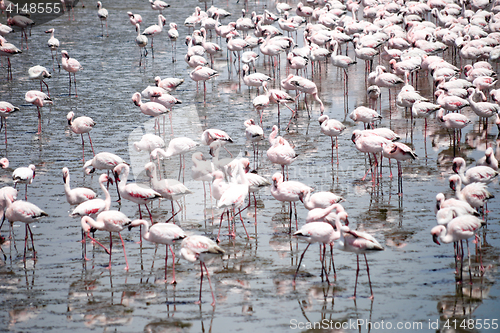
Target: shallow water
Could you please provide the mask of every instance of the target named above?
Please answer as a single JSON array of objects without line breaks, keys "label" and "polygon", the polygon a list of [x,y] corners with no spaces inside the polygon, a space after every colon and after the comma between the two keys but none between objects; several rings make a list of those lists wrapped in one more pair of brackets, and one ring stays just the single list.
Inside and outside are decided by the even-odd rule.
[{"label": "shallow water", "polygon": [[[92,117],[97,123],[91,133],[95,152],[108,151],[119,155],[132,165],[132,178],[147,183],[142,168],[148,157],[133,151],[132,144],[145,132],[153,132],[153,119],[143,115],[131,101],[132,94],[154,83],[154,76],[185,78],[185,83],[173,94],[184,102],[173,111],[174,136],[187,136],[197,140],[205,128],[220,128],[229,133],[235,142],[227,147],[234,154],[252,152],[251,144],[245,142],[243,122],[250,117],[259,118],[250,103],[257,92],[239,84],[234,70],[229,74],[224,52],[217,57],[215,66],[221,75],[207,84],[207,101],[203,104],[203,90],[187,77],[191,70],[182,59],[186,49],[182,41],[189,30],[181,24],[198,2],[188,1],[186,7],[176,3],[166,11],[167,22],[178,22],[181,37],[177,43],[176,63],[172,64],[170,43],[164,34],[155,40],[155,60],[148,56],[145,67],[139,68],[139,52],[134,42],[135,30],[128,22],[127,11],[141,14],[146,26],[157,22],[157,15],[146,4],[128,0],[117,3],[103,3],[109,11],[109,37],[102,38],[94,4],[76,8],[74,21],[65,16],[33,30],[28,51],[12,59],[14,81],[0,80],[1,99],[20,106],[21,111],[8,118],[8,146],[0,145],[0,154],[9,158],[11,167],[0,171],[1,182],[12,186],[11,173],[15,168],[33,163],[37,166],[35,180],[28,188],[28,199],[46,211],[50,216],[32,225],[38,257],[34,263],[29,252],[25,268],[23,261],[24,224],[14,223],[17,252],[13,245],[2,247],[8,259],[0,261],[1,330],[28,332],[110,330],[122,332],[205,331],[286,331],[307,329],[306,322],[323,323],[323,328],[334,328],[345,322],[343,331],[387,331],[389,322],[394,330],[400,322],[412,331],[445,331],[446,319],[456,319],[457,329],[463,319],[484,320],[498,319],[499,296],[497,263],[499,256],[498,198],[489,203],[488,228],[481,231],[485,272],[483,276],[474,275],[473,285],[455,283],[452,245],[434,245],[429,230],[436,224],[433,210],[436,194],[440,192],[452,197],[448,184],[453,153],[447,133],[432,118],[424,138],[423,120],[417,120],[413,129],[403,110],[389,105],[387,89],[382,91],[382,126],[390,127],[415,148],[420,159],[404,165],[404,197],[397,196],[397,177],[389,179],[385,160],[383,177],[379,185],[373,187],[371,180],[360,181],[369,162],[357,152],[350,139],[353,130],[362,127],[345,118],[341,72],[331,65],[315,78],[328,115],[343,120],[348,128],[339,139],[340,166],[330,164],[330,139],[321,134],[317,120],[319,105],[313,103],[313,116],[309,120],[303,107],[288,133],[281,133],[294,144],[300,156],[289,168],[290,179],[301,181],[319,190],[331,190],[347,199],[344,203],[352,228],[368,231],[385,247],[385,251],[368,256],[375,298],[372,302],[362,259],[357,300],[352,300],[356,265],[354,254],[335,251],[337,278],[332,287],[321,281],[317,246],[311,246],[304,259],[295,289],[292,281],[299,258],[306,245],[288,234],[288,206],[275,201],[267,189],[258,193],[256,229],[253,208],[243,214],[251,239],[247,240],[239,223],[236,240],[224,236],[220,245],[228,253],[208,264],[217,301],[213,309],[206,279],[203,285],[203,303],[198,306],[199,266],[185,261],[176,262],[178,285],[162,284],[164,273],[163,247],[159,248],[154,260],[155,247],[146,241],[140,249],[138,231],[123,231],[130,268],[127,273],[118,237],[114,237],[113,268],[107,271],[108,256],[99,248],[87,245],[88,262],[83,262],[79,220],[67,217],[71,208],[65,200],[60,170],[65,166],[71,171],[71,187],[86,186],[100,192],[96,175],[86,176],[81,169],[81,138],[68,130],[66,116],[69,111]],[[78,98],[68,95],[68,75],[63,71],[52,71],[53,77],[47,80],[55,105],[43,108],[43,135],[37,136],[37,110],[24,102],[24,92],[38,88],[38,82],[28,81],[27,69],[37,63],[51,68],[51,56],[46,44],[49,36],[42,31],[54,26],[62,48],[81,62],[84,70],[77,74]],[[211,222],[213,201],[204,201],[202,184],[190,179],[191,161],[187,157],[186,185],[195,192],[184,200],[185,210],[175,218],[187,233],[216,236],[220,212],[214,209],[215,223]],[[487,135],[479,131],[477,116],[465,111],[476,122],[463,132],[461,148],[457,155],[465,156],[469,164],[482,156],[487,143],[493,144],[498,154],[497,127],[489,125]],[[359,62],[349,73],[348,111],[359,105],[367,105],[363,63]],[[260,145],[259,173],[269,178],[279,169],[268,162],[265,155],[266,142]],[[171,215],[169,202],[155,203],[152,212],[155,221],[166,221]],[[137,205],[128,202],[112,203],[112,209],[119,209],[131,218],[138,218]],[[264,112],[263,125],[266,136],[276,121],[277,109],[273,106]],[[179,163],[175,158],[164,162],[166,176],[176,179]],[[417,88],[428,98],[431,88],[422,72]],[[234,20],[244,4],[218,5],[232,11]],[[261,12],[265,5],[272,9],[272,3],[251,2],[250,8]],[[299,225],[304,223],[307,211],[298,204]],[[271,69],[260,58],[257,69],[265,73]],[[282,108],[282,129],[289,116],[288,109]],[[108,234],[96,233],[97,238],[107,245]],[[21,44],[18,33],[8,39],[16,45]],[[488,187],[497,196],[498,180]],[[86,140],[85,159],[92,157]],[[2,236],[8,234],[8,225],[3,225]],[[170,138],[168,118],[166,140]],[[21,186],[18,198],[25,196]]]}]

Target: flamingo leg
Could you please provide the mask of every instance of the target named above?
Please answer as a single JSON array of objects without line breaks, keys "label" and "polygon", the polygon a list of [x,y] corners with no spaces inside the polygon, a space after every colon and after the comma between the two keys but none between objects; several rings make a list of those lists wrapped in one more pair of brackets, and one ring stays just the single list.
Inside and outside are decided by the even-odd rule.
[{"label": "flamingo leg", "polygon": [[359,271],[359,255],[357,255],[357,266],[355,282],[355,286],[353,298],[356,298],[356,291],[358,279]]},{"label": "flamingo leg", "polygon": [[90,135],[90,133],[88,133],[88,135],[91,147],[94,157],[95,157],[95,154],[92,142]]},{"label": "flamingo leg", "polygon": [[[122,237],[121,234],[122,233],[118,233],[121,241],[123,250],[126,263],[126,265],[125,270],[129,271],[129,266],[126,253],[125,248],[124,242]],[[111,264],[110,262],[110,266],[111,268]],[[111,255],[110,256],[111,258]]]},{"label": "flamingo leg", "polygon": [[204,276],[203,269],[203,264],[200,260],[200,271],[201,269],[200,284],[199,299],[196,303],[195,301],[195,304],[201,304],[201,294],[202,290],[203,274]]},{"label": "flamingo leg", "polygon": [[88,231],[87,236],[92,241],[96,243],[102,247],[106,252],[106,253],[110,254],[111,253],[110,250],[109,250],[102,244],[94,238],[90,236],[90,234]]},{"label": "flamingo leg", "polygon": [[[368,298],[373,299],[374,297],[372,289],[371,281],[369,271],[369,266],[367,261],[366,254],[364,254],[365,261],[367,268],[367,272],[368,278],[370,289],[371,296]],[[359,269],[359,264],[358,267]]]},{"label": "flamingo leg", "polygon": [[38,117],[38,130],[36,134],[39,135],[40,135],[42,131],[41,128],[41,114],[40,109],[37,105]]},{"label": "flamingo leg", "polygon": [[[171,246],[169,244],[168,246],[170,249],[172,255],[173,265],[173,280],[169,283],[173,284],[177,284],[175,277],[175,254]],[[166,280],[166,277],[165,278]]]},{"label": "flamingo leg", "polygon": [[303,260],[303,258],[311,243],[309,243],[302,254],[300,258],[299,263],[297,267],[296,271],[294,275],[293,283],[294,287],[296,283],[295,280],[296,282],[296,277],[300,268],[302,260]]}]

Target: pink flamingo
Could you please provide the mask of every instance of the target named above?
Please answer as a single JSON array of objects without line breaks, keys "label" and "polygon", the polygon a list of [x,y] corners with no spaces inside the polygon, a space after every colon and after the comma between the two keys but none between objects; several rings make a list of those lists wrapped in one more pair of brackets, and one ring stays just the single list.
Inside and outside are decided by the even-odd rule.
[{"label": "pink flamingo", "polygon": [[0,38],[0,56],[4,56],[7,57],[8,66],[7,67],[7,78],[8,80],[12,80],[12,69],[10,60],[10,56],[18,54],[23,52],[22,51],[12,44],[7,42],[2,38]]},{"label": "pink flamingo", "polygon": [[[459,241],[466,240],[467,244],[469,260],[469,274],[472,283],[469,246],[467,240],[473,237],[477,237],[476,233],[483,225],[482,221],[476,217],[471,215],[461,215],[451,220],[446,226],[442,225],[437,225],[431,229],[431,234],[435,243],[441,246],[441,242],[446,244]],[[459,259],[463,261],[463,254],[457,248],[455,260]]]},{"label": "pink flamingo", "polygon": [[390,141],[382,137],[375,135],[367,135],[367,136],[355,133],[353,133],[351,140],[355,145],[357,149],[361,152],[371,154],[369,153],[373,153],[374,161],[362,179],[364,181],[369,171],[372,170],[372,181],[375,182],[375,175],[374,170],[377,171],[377,167],[378,163],[377,159],[376,154],[382,152],[384,144],[390,143]]},{"label": "pink flamingo", "polygon": [[142,16],[139,14],[133,14],[133,13],[129,11],[127,14],[129,17],[129,21],[132,26],[136,26],[136,24],[141,24],[143,20],[142,21]]},{"label": "pink flamingo", "polygon": [[295,153],[294,149],[287,140],[280,136],[274,139],[276,135],[277,131],[277,127],[273,126],[273,130],[269,138],[270,142],[273,141],[272,146],[268,149],[266,154],[271,163],[281,165],[283,177],[284,177],[284,172],[285,166],[289,165],[295,161],[299,155]]},{"label": "pink flamingo", "polygon": [[142,213],[140,207],[141,204],[145,206],[149,214],[151,222],[153,222],[152,216],[150,211],[147,205],[147,203],[153,200],[160,198],[161,194],[149,188],[137,185],[136,183],[131,183],[127,184],[127,180],[129,175],[130,169],[128,165],[124,163],[120,163],[112,170],[118,183],[118,189],[122,197],[127,200],[137,203],[139,207],[139,211],[140,219],[142,219]]},{"label": "pink flamingo", "polygon": [[[182,206],[176,201],[187,195],[193,193],[182,183],[174,179],[158,179],[156,167],[151,161],[145,165],[146,175],[151,178],[152,189],[160,194],[162,198],[166,199],[171,201],[172,207],[172,216],[166,221],[167,223],[175,217],[178,213],[182,211]],[[180,209],[178,212],[175,212],[173,201],[174,202],[175,200]]]},{"label": "pink flamingo", "polygon": [[197,90],[198,88],[198,83],[199,81],[203,81],[204,93],[204,102],[206,102],[206,81],[210,79],[219,75],[218,72],[210,68],[201,66],[197,66],[189,75],[192,80],[196,82],[197,82]]},{"label": "pink flamingo", "polygon": [[36,134],[38,134],[38,135],[42,133],[41,126],[41,115],[40,108],[46,105],[47,104],[53,104],[52,100],[47,94],[35,90],[31,90],[25,93],[25,101],[29,103],[31,103],[37,107],[38,115],[38,130]]},{"label": "pink flamingo", "polygon": [[62,61],[61,59],[63,69],[67,71],[69,75],[69,94],[71,97],[71,73],[73,73],[73,80],[75,88],[75,95],[77,98],[76,74],[77,72],[83,69],[83,68],[77,60],[73,58],[71,58],[66,50],[62,50],[64,51],[61,51],[62,59]]},{"label": "pink flamingo", "polygon": [[462,188],[462,181],[459,175],[453,175],[449,177],[450,188],[455,191],[456,198],[460,200],[468,202],[471,206],[477,209],[482,209],[486,205],[488,200],[495,197],[487,190],[487,185],[483,183],[474,182]]},{"label": "pink flamingo", "polygon": [[[126,267],[124,269],[128,271],[129,267],[123,239],[120,232],[130,225],[131,221],[126,215],[119,211],[113,210],[110,210],[99,213],[95,220],[89,216],[85,216],[81,218],[81,225],[83,230],[86,234],[86,236],[99,245],[109,254],[109,264],[107,268],[111,270],[112,242],[112,232],[118,233],[121,241],[126,263]],[[109,232],[110,244],[109,249],[108,249],[94,238],[90,236],[90,231],[93,229]]]},{"label": "pink flamingo", "polygon": [[141,98],[141,93],[137,92],[133,94],[132,99],[135,105],[139,107],[141,112],[146,115],[150,116],[155,117],[155,130],[157,127],[160,132],[160,126],[159,121],[157,118],[158,116],[163,115],[169,111],[164,105],[157,102],[151,102],[142,103]]},{"label": "pink flamingo", "polygon": [[458,211],[458,215],[466,215],[464,214],[473,215],[480,215],[469,203],[465,201],[452,198],[446,199],[443,193],[438,193],[436,196],[436,204],[433,211],[437,214],[440,210],[449,208],[453,208]]},{"label": "pink flamingo", "polygon": [[[444,114],[444,109],[439,109],[437,117],[442,126],[448,129],[453,129],[454,141],[456,136],[456,130],[460,130],[473,122],[466,116],[459,113],[452,113]],[[460,142],[460,134],[457,142]]]},{"label": "pink flamingo", "polygon": [[[28,47],[28,37],[25,29],[29,29],[30,33],[30,37],[31,35],[31,29],[35,22],[29,18],[25,16],[20,15],[16,15],[7,19],[7,24],[10,26],[16,26],[20,28],[21,30],[21,43],[22,41],[23,43],[23,35],[26,42],[26,49],[30,49]],[[21,44],[21,48],[22,46],[22,42]]]},{"label": "pink flamingo", "polygon": [[20,167],[15,169],[12,174],[12,178],[16,188],[18,183],[24,183],[25,185],[25,200],[27,200],[27,187],[29,183],[30,185],[35,177],[35,174],[36,166],[32,164],[31,164],[27,167]]},{"label": "pink flamingo", "polygon": [[437,90],[435,94],[436,94],[437,98],[436,99],[436,103],[438,104],[444,109],[451,112],[457,111],[465,107],[470,105],[469,101],[460,97],[446,94],[444,90]]},{"label": "pink flamingo", "polygon": [[208,146],[210,146],[210,153],[213,157],[213,153],[214,145],[215,143],[219,144],[225,148],[232,157],[232,155],[225,147],[225,144],[234,142],[233,141],[232,139],[225,131],[217,129],[207,129],[202,133],[201,138],[201,144]]},{"label": "pink flamingo", "polygon": [[276,89],[272,89],[268,90],[267,87],[267,82],[264,82],[262,85],[266,93],[269,98],[269,101],[273,103],[278,105],[278,130],[280,126],[280,105],[284,105],[286,107],[292,112],[292,115],[286,128],[287,131],[288,129],[290,124],[295,115],[295,111],[288,106],[287,103],[294,103],[295,99],[285,92],[281,90]]},{"label": "pink flamingo", "polygon": [[[271,188],[271,193],[276,200],[283,202],[290,202],[290,228],[289,232],[291,233],[292,209],[292,203],[300,200],[299,193],[306,191],[312,191],[312,188],[300,182],[294,181],[283,181],[283,175],[277,171],[272,177],[273,182]],[[298,225],[296,208],[295,206],[295,210],[296,226],[298,230]]]},{"label": "pink flamingo", "polygon": [[3,101],[0,101],[0,118],[1,122],[0,131],[5,125],[5,143],[7,146],[7,117],[14,112],[21,110],[19,108],[12,105],[11,103]]},{"label": "pink flamingo", "polygon": [[318,118],[320,125],[321,132],[326,135],[331,137],[331,141],[332,157],[331,161],[333,166],[333,150],[334,148],[333,137],[335,137],[335,146],[337,153],[337,165],[339,164],[338,147],[338,136],[341,135],[346,128],[340,121],[333,119],[329,119],[328,115],[323,115]]},{"label": "pink flamingo", "polygon": [[64,190],[67,202],[71,205],[77,205],[89,200],[94,199],[98,196],[92,189],[86,188],[81,187],[72,189],[70,187],[70,175],[69,170],[66,166],[62,169],[64,185]]},{"label": "pink flamingo", "polygon": [[374,295],[372,289],[369,271],[369,266],[367,261],[366,254],[384,250],[384,249],[376,239],[372,236],[367,233],[351,230],[348,226],[343,226],[340,230],[339,249],[343,251],[356,253],[357,258],[357,265],[355,286],[353,298],[357,297],[356,296],[356,291],[359,272],[359,255],[363,253],[366,262],[367,272],[370,289],[371,294],[370,299],[374,299]]},{"label": "pink flamingo", "polygon": [[246,139],[252,143],[254,154],[254,165],[256,169],[256,167],[258,160],[258,143],[264,139],[264,133],[262,128],[258,125],[257,126],[255,122],[253,119],[249,119],[244,122]]},{"label": "pink flamingo", "polygon": [[146,151],[150,153],[157,148],[164,148],[165,146],[165,141],[159,136],[154,134],[148,133],[147,133],[142,136],[140,141],[136,142],[133,143],[134,149],[139,152],[142,151]]},{"label": "pink flamingo", "polygon": [[158,17],[158,24],[155,24],[150,26],[144,30],[142,34],[146,36],[151,37],[151,46],[152,56],[154,60],[154,52],[153,41],[154,37],[158,35],[162,32],[163,28],[163,27],[166,23],[166,21],[165,17],[161,14],[159,14]]},{"label": "pink flamingo", "polygon": [[214,65],[214,58],[213,60],[214,55],[223,50],[222,49],[218,44],[211,42],[207,42],[206,39],[206,32],[205,28],[201,28],[200,31],[203,37],[202,46],[205,50],[210,56],[211,64],[212,69]]},{"label": "pink flamingo", "polygon": [[[147,51],[146,47],[148,43],[148,38],[144,35],[141,34],[140,28],[140,24],[138,22],[136,25],[136,29],[137,35],[135,39],[135,44],[139,47],[140,53],[140,59],[139,66],[143,65],[142,64],[142,58],[144,55],[144,59],[147,55]],[[141,50],[144,49],[144,52]]]},{"label": "pink flamingo", "polygon": [[171,140],[168,145],[167,150],[162,150],[164,149],[158,148],[152,150],[150,155],[152,159],[157,159],[158,155],[163,158],[166,158],[174,156],[179,155],[180,160],[180,164],[179,173],[178,179],[180,179],[181,168],[184,175],[185,163],[185,154],[193,150],[193,149],[200,144],[191,139],[186,137],[179,137]]},{"label": "pink flamingo", "polygon": [[[409,147],[403,143],[397,142],[392,142],[383,144],[383,156],[389,159],[389,164],[391,159],[396,159],[398,166],[398,194],[403,195],[402,182],[402,172],[401,161],[409,160],[410,159],[415,160],[417,157],[416,153]],[[392,178],[392,168],[390,177]]]},{"label": "pink flamingo", "polygon": [[492,147],[488,147],[485,151],[485,156],[479,159],[476,163],[477,165],[481,165],[488,166],[497,171],[498,171],[499,167],[499,165],[498,161],[495,156]]},{"label": "pink flamingo", "polygon": [[100,19],[102,32],[102,36],[104,37],[103,28],[103,21],[106,24],[107,36],[109,36],[108,31],[108,27],[107,23],[108,13],[107,9],[105,9],[102,5],[101,1],[98,1],[97,4],[98,11],[97,14],[98,18]]},{"label": "pink flamingo", "polygon": [[101,174],[99,177],[99,184],[105,196],[104,200],[100,198],[96,198],[85,201],[81,203],[71,212],[70,216],[85,216],[89,215],[96,216],[103,211],[106,211],[110,209],[111,202],[111,198],[105,184],[109,182],[113,185],[113,180],[105,174]]},{"label": "pink flamingo", "polygon": [[19,221],[25,223],[25,236],[24,255],[23,260],[26,261],[26,256],[28,236],[28,231],[31,238],[32,247],[34,254],[34,258],[36,261],[36,251],[34,246],[33,235],[30,227],[30,223],[36,221],[44,216],[49,216],[44,211],[35,205],[26,201],[19,200],[15,201],[11,193],[4,193],[6,199],[5,202],[5,218],[9,221],[11,226],[15,222]]},{"label": "pink flamingo", "polygon": [[156,244],[162,244],[166,245],[165,270],[165,283],[167,280],[167,272],[168,250],[169,248],[172,254],[173,270],[173,278],[170,284],[176,284],[175,273],[175,254],[172,248],[175,242],[185,239],[187,236],[185,232],[178,226],[174,224],[164,223],[157,223],[151,226],[147,220],[134,220],[128,227],[130,231],[132,227],[143,226],[141,234],[141,238]]},{"label": "pink flamingo", "polygon": [[305,94],[305,99],[306,107],[308,111],[309,114],[309,110],[307,106],[307,94],[312,95],[315,100],[320,104],[320,112],[322,116],[324,111],[324,106],[322,101],[321,100],[318,95],[318,90],[316,84],[312,81],[303,77],[299,76],[295,76],[290,81],[291,84],[296,87],[297,90]]},{"label": "pink flamingo", "polygon": [[299,194],[299,198],[304,205],[305,209],[311,210],[317,208],[321,208],[325,209],[335,204],[345,201],[343,197],[336,195],[335,193],[322,191],[311,194],[311,191],[304,191]]},{"label": "pink flamingo", "polygon": [[160,75],[155,77],[155,82],[156,86],[161,88],[168,92],[174,91],[179,86],[184,83],[184,79],[170,77],[170,78],[161,79]]},{"label": "pink flamingo", "polygon": [[40,82],[40,91],[42,91],[42,83],[46,85],[47,91],[48,96],[50,97],[49,87],[48,86],[44,80],[46,78],[51,78],[51,75],[45,67],[38,65],[29,68],[28,73],[29,78],[33,80],[39,80]]},{"label": "pink flamingo", "polygon": [[87,132],[89,139],[93,154],[95,157],[95,153],[90,135],[90,132],[96,123],[90,117],[82,116],[74,119],[74,112],[70,111],[67,115],[68,124],[70,128],[73,133],[81,135],[82,143],[82,161],[85,162],[84,153],[84,145],[83,134]]},{"label": "pink flamingo", "polygon": [[[93,159],[89,160],[84,164],[83,168],[86,174],[94,173],[96,169],[101,170],[108,170],[108,174],[112,170],[118,165],[126,162],[122,158],[112,153],[106,152],[100,152],[93,157]],[[118,203],[121,199],[120,193],[118,189],[118,183],[115,176],[116,185],[118,197]]]},{"label": "pink flamingo", "polygon": [[338,52],[339,44],[337,40],[333,40],[331,43],[333,50],[331,54],[331,59],[334,66],[342,68],[344,72],[344,96],[348,96],[348,75],[347,70],[348,72],[348,67],[353,65],[356,64],[356,61],[347,56],[341,55],[338,54]]},{"label": "pink flamingo", "polygon": [[199,261],[200,263],[201,276],[200,277],[200,292],[199,299],[195,304],[201,304],[201,296],[203,277],[203,268],[205,269],[211,290],[212,296],[213,301],[211,305],[215,307],[215,298],[213,292],[210,278],[208,270],[206,266],[205,262],[210,255],[220,255],[225,253],[225,251],[217,245],[218,244],[207,237],[199,235],[193,235],[187,237],[182,241],[181,245],[181,249],[179,253],[179,257],[188,261],[193,262]]},{"label": "pink flamingo", "polygon": [[456,157],[453,161],[452,170],[460,176],[462,183],[466,185],[475,182],[486,183],[486,184],[490,183],[493,179],[499,175],[499,172],[487,166],[477,166],[469,168],[465,171],[466,163],[464,159],[460,157]]},{"label": "pink flamingo", "polygon": [[264,82],[267,82],[272,80],[272,78],[264,74],[260,73],[254,73],[250,74],[250,70],[248,65],[244,64],[242,68],[242,73],[244,84],[250,87],[257,87],[257,88],[262,86]]},{"label": "pink flamingo", "polygon": [[161,14],[164,9],[170,7],[170,5],[163,1],[159,0],[149,0],[151,8],[154,10],[158,10],[160,13]]},{"label": "pink flamingo", "polygon": [[349,115],[349,116],[353,121],[358,122],[363,122],[364,124],[364,128],[366,129],[368,123],[368,128],[373,127],[373,125],[369,125],[374,123],[375,121],[383,119],[381,118],[383,117],[374,110],[363,106],[360,106],[353,110]]}]

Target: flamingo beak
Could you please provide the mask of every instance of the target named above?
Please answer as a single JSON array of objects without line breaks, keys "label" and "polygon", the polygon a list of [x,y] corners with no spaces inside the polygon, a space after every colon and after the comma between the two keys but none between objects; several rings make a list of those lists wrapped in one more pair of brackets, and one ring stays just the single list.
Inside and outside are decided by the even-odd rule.
[{"label": "flamingo beak", "polygon": [[118,172],[115,171],[114,174],[114,176],[117,182],[119,182],[120,181]]},{"label": "flamingo beak", "polygon": [[458,173],[457,168],[457,166],[458,168],[457,163],[453,163],[452,170],[456,173]]},{"label": "flamingo beak", "polygon": [[107,182],[111,184],[112,186],[114,183],[113,179],[108,177]]},{"label": "flamingo beak", "polygon": [[449,184],[450,188],[454,191],[456,190],[455,182],[452,180],[450,180]]},{"label": "flamingo beak", "polygon": [[441,245],[438,239],[438,235],[436,234],[437,235],[433,235],[433,240],[436,244]]}]

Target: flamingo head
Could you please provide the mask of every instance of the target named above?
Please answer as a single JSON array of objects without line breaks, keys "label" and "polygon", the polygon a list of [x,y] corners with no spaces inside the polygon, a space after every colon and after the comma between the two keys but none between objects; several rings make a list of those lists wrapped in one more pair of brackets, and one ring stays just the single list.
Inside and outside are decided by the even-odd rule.
[{"label": "flamingo head", "polygon": [[112,186],[114,183],[114,182],[112,178],[108,177],[108,175],[104,174],[102,174],[99,178],[99,183],[103,183],[107,182],[109,185],[109,182]]},{"label": "flamingo head", "polygon": [[459,176],[457,175],[453,175],[449,177],[449,185],[452,190],[455,191],[457,190],[457,185],[461,180]]},{"label": "flamingo head", "polygon": [[68,123],[68,124],[70,127],[72,123],[72,119],[74,118],[74,113],[75,112],[71,111],[67,114],[67,118],[66,116]]},{"label": "flamingo head", "polygon": [[140,219],[136,219],[138,220],[134,220],[128,225],[128,229],[129,231],[133,229],[132,228],[139,226],[144,225],[148,227],[149,227],[149,222],[146,220]]},{"label": "flamingo head", "polygon": [[433,240],[436,244],[441,245],[439,241],[439,237],[444,230],[445,232],[446,228],[442,225],[438,225],[431,229],[431,234],[433,238]]},{"label": "flamingo head", "polygon": [[330,118],[326,115],[323,115],[319,117],[318,120],[320,125],[324,122],[328,120]]},{"label": "flamingo head", "polygon": [[9,160],[6,158],[1,158],[0,161],[0,167],[4,169],[8,168],[9,164]]},{"label": "flamingo head", "polygon": [[62,170],[63,176],[63,182],[66,183],[67,178],[69,175],[69,169],[66,167],[65,166]]},{"label": "flamingo head", "polygon": [[345,223],[343,224],[346,226],[348,226],[349,225],[348,216],[347,212],[343,211],[339,211],[337,215],[340,221]]},{"label": "flamingo head", "polygon": [[459,157],[458,157],[453,160],[452,169],[455,173],[459,173],[459,171],[465,164],[465,160],[463,158]]},{"label": "flamingo head", "polygon": [[137,92],[133,94],[132,99],[132,100],[136,106],[140,106],[141,102],[141,96],[139,92]]},{"label": "flamingo head", "polygon": [[66,50],[62,50],[61,53],[61,54],[65,59],[69,59],[70,58],[68,52]]},{"label": "flamingo head", "polygon": [[54,32],[54,28],[52,28],[46,31],[44,32],[46,33],[50,33]]},{"label": "flamingo head", "polygon": [[282,182],[283,182],[283,175],[279,172],[277,172],[272,176],[273,186],[276,187]]},{"label": "flamingo head", "polygon": [[101,1],[98,1],[97,4],[97,8],[99,8],[99,10],[102,6],[102,5]]}]

